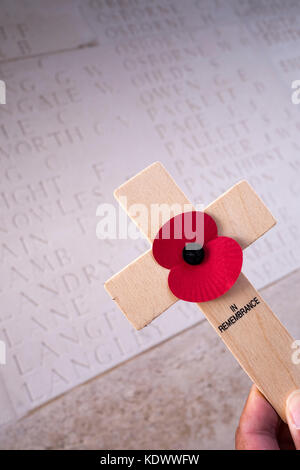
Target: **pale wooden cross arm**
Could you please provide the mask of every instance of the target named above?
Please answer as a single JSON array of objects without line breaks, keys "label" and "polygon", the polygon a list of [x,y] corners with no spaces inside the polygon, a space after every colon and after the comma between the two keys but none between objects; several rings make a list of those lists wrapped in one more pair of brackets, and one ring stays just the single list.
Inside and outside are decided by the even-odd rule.
[{"label": "pale wooden cross arm", "polygon": [[[245,276],[241,274],[235,285],[226,294],[215,300],[198,304],[204,314],[241,365],[284,420],[285,418],[285,400],[289,393],[300,386],[300,368],[291,362],[291,354],[292,338]],[[105,288],[135,328],[141,329],[162,313],[178,300],[168,288],[168,270],[162,267],[154,260],[151,249],[107,281]],[[230,189],[203,210],[213,217],[218,227],[218,234],[234,238],[244,249],[275,225],[276,221],[270,212],[249,184],[245,181],[241,181]],[[146,221],[131,209],[136,203],[143,204],[150,210],[151,204],[178,204],[182,208],[173,211],[172,216],[181,212],[184,205],[190,205],[187,210],[191,210],[190,202],[161,164],[156,162],[128,181],[115,191],[115,197],[122,203],[125,195],[127,199],[128,214],[151,242],[161,226],[158,220],[152,221],[150,215]],[[234,304],[241,317],[232,323],[229,319],[237,313],[230,309]],[[244,307],[252,301],[256,307],[244,314]]]},{"label": "pale wooden cross arm", "polygon": [[[154,260],[151,249],[108,280],[105,284],[106,289],[135,328],[140,329],[144,327],[178,300],[168,288],[167,282],[169,271],[161,266]],[[218,198],[204,210],[216,220],[219,235],[229,236],[237,240],[243,249],[250,245],[272,227],[276,222],[270,212],[246,181],[241,181]],[[143,204],[147,207],[149,216],[151,212],[150,208],[151,204],[179,204],[178,211],[174,211],[173,215],[182,212],[184,205],[192,205],[160,162],[156,162],[118,188],[114,193],[117,200],[121,202],[125,196],[127,201],[128,214],[148,239],[152,243],[151,231],[154,237],[160,228],[160,224],[154,225],[157,221],[146,220],[141,218],[139,213],[133,214],[132,209],[136,203]]]}]

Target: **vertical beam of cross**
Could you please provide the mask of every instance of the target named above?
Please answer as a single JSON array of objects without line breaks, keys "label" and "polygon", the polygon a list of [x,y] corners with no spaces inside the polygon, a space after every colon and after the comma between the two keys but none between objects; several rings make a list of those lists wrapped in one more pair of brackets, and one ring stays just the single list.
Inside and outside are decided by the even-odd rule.
[{"label": "vertical beam of cross", "polygon": [[[285,398],[296,388],[300,388],[300,368],[291,361],[291,347],[293,339],[245,276],[241,274],[237,282],[226,294],[215,300],[198,304],[204,314],[247,373],[285,421]],[[168,288],[168,270],[162,267],[154,260],[151,249],[135,260],[105,283],[105,288],[135,328],[141,329],[166,310],[178,300]],[[219,235],[233,237],[243,249],[247,247],[275,225],[276,221],[265,205],[246,181],[241,181],[218,198],[204,210],[216,220]],[[182,212],[185,204],[191,206],[187,198],[161,164],[157,162],[144,170],[115,191],[115,197],[121,202],[127,197],[127,205],[125,209],[151,243],[160,227],[160,221],[151,219],[151,204],[179,205],[172,215]],[[145,205],[148,209],[144,219],[133,208],[136,203]]]}]

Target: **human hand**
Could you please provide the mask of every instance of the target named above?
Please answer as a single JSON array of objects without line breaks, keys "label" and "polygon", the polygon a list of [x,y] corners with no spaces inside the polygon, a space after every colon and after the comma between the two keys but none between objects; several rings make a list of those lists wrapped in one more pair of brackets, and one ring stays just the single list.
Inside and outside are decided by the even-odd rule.
[{"label": "human hand", "polygon": [[236,450],[300,450],[300,390],[295,391],[288,397],[286,411],[288,424],[284,423],[272,407],[259,391],[255,385],[253,385],[242,413],[236,433]]}]

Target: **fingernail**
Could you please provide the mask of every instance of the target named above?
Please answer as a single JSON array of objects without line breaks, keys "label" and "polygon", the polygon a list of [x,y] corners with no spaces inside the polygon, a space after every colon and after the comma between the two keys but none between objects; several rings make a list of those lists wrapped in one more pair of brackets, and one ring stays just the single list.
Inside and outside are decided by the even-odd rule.
[{"label": "fingernail", "polygon": [[296,390],[290,394],[287,400],[287,409],[295,427],[300,430],[300,390]]}]

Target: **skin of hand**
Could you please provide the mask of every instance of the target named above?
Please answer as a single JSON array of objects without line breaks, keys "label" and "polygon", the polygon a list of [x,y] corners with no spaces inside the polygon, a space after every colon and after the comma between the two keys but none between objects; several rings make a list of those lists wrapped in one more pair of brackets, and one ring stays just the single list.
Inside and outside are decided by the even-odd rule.
[{"label": "skin of hand", "polygon": [[286,413],[288,424],[285,424],[260,392],[255,385],[253,385],[242,413],[238,427],[236,431],[236,450],[300,450],[300,390],[295,391],[287,398]]}]

